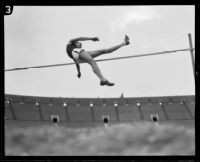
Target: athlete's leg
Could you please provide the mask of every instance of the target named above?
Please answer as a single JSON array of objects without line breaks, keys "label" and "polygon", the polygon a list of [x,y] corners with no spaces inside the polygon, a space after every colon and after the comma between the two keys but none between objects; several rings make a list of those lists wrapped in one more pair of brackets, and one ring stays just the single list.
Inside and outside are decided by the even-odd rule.
[{"label": "athlete's leg", "polygon": [[81,60],[88,63],[89,64],[90,64],[92,68],[94,73],[98,76],[100,80],[106,80],[104,76],[102,74],[97,64],[93,58],[90,56],[92,55],[90,55],[84,50],[82,50],[79,55],[80,60]]},{"label": "athlete's leg", "polygon": [[125,36],[125,38],[124,42],[112,47],[104,49],[94,51],[90,51],[88,52],[92,57],[93,58],[97,57],[101,55],[111,53],[119,49],[120,48],[129,44],[129,40],[128,36]]},{"label": "athlete's leg", "polygon": [[123,45],[124,47],[124,43],[121,43],[121,44],[105,49],[104,49],[93,51],[88,51],[88,53],[93,57],[91,58],[95,58],[101,55],[111,53],[116,50],[122,47]]},{"label": "athlete's leg", "polygon": [[84,50],[82,50],[79,55],[80,60],[84,62],[86,62],[91,65],[92,68],[94,73],[99,77],[100,81],[100,85],[104,85],[113,86],[114,84],[115,83],[111,83],[107,80],[105,78],[102,74],[96,62],[91,56],[92,55],[90,55]]}]

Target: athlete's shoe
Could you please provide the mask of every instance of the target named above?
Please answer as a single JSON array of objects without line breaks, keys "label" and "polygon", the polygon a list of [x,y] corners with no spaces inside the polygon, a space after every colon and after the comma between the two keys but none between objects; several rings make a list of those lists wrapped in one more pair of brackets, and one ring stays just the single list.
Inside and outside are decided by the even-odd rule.
[{"label": "athlete's shoe", "polygon": [[130,44],[129,39],[129,38],[126,34],[125,36],[125,40],[124,38],[125,45],[129,45]]},{"label": "athlete's shoe", "polygon": [[114,84],[115,83],[111,83],[107,80],[101,80],[100,83],[101,86],[108,85],[109,86],[113,86]]}]

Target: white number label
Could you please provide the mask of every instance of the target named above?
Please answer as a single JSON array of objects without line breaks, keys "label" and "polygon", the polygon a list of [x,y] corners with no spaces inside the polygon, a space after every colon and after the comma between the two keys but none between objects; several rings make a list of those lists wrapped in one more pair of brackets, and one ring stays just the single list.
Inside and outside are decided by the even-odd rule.
[{"label": "white number label", "polygon": [[11,13],[11,6],[5,6],[6,8],[6,13],[9,14]]}]

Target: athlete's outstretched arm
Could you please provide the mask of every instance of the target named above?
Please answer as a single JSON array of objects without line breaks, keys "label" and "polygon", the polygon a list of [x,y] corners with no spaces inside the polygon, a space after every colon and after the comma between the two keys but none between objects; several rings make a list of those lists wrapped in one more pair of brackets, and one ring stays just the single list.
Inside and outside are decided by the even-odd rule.
[{"label": "athlete's outstretched arm", "polygon": [[79,38],[70,39],[70,42],[83,41],[90,40],[95,41],[99,41],[99,38],[97,37],[77,37]]},{"label": "athlete's outstretched arm", "polygon": [[76,65],[77,71],[78,71],[78,75],[77,75],[79,79],[81,77],[80,66],[78,62],[74,59],[73,59]]}]

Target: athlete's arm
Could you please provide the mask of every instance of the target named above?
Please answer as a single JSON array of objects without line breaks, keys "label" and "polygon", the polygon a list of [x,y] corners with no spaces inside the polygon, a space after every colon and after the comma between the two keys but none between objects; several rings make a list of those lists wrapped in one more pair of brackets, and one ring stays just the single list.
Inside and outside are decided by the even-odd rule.
[{"label": "athlete's arm", "polygon": [[78,73],[77,77],[80,78],[81,77],[80,66],[78,62],[74,59],[73,59],[76,65],[76,66]]},{"label": "athlete's arm", "polygon": [[70,39],[70,42],[83,41],[91,40],[94,41],[99,41],[99,38],[97,37],[77,37],[79,38]]}]

